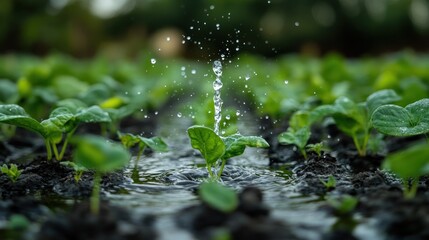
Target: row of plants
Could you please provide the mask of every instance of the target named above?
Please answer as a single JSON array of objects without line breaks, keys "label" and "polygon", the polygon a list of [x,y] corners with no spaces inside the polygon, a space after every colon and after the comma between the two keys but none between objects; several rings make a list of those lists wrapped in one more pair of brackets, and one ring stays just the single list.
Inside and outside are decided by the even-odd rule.
[{"label": "row of plants", "polygon": [[[118,132],[121,120],[128,116],[141,117],[141,108],[159,110],[169,100],[188,95],[199,95],[183,105],[185,109],[189,105],[193,107],[189,114],[196,125],[189,128],[188,133],[192,147],[198,150],[205,160],[210,179],[219,180],[227,160],[243,153],[246,147],[270,147],[263,138],[256,136],[244,136],[235,132],[234,126],[239,118],[232,108],[227,109],[221,126],[222,134],[217,134],[208,126],[212,126],[213,103],[208,99],[205,104],[196,104],[201,98],[212,99],[203,93],[211,92],[211,80],[195,85],[196,77],[178,76],[177,69],[181,69],[186,62],[177,62],[173,65],[154,64],[147,57],[135,64],[125,63],[109,69],[109,63],[98,58],[88,65],[60,56],[53,55],[43,60],[25,57],[19,58],[8,56],[0,59],[8,68],[1,69],[1,96],[0,115],[1,135],[4,140],[13,138],[15,131],[14,127],[22,127],[38,134],[45,142],[47,159],[63,160],[70,142],[75,147],[65,164],[74,168],[77,182],[82,172],[90,170],[94,172],[94,188],[90,203],[95,214],[98,208],[101,175],[124,167],[132,159],[126,148],[137,147],[137,161],[146,147],[159,151],[168,151],[167,145],[158,137],[146,138],[139,135]],[[280,143],[296,145],[305,159],[308,150],[321,154],[325,149],[322,143],[308,144],[313,124],[322,124],[330,121],[353,140],[357,153],[362,156],[368,154],[368,146],[375,146],[385,135],[398,136],[408,136],[423,135],[429,132],[429,101],[428,96],[429,70],[423,66],[429,59],[406,53],[380,60],[346,61],[336,54],[321,60],[289,56],[279,60],[277,64],[262,61],[256,57],[242,57],[239,64],[246,67],[235,69],[233,74],[229,74],[230,68],[225,71],[229,81],[223,95],[228,102],[241,95],[260,114],[284,123],[290,115],[287,131],[277,136]],[[419,177],[428,173],[427,143],[423,143],[409,149],[388,155],[383,165],[403,179],[405,196],[414,197]],[[75,134],[80,124],[98,123],[104,135],[117,136],[123,146],[104,137],[79,135]],[[2,166],[2,172],[15,181],[19,176],[19,169],[15,164]],[[207,73],[206,67],[199,66],[195,72]]]}]

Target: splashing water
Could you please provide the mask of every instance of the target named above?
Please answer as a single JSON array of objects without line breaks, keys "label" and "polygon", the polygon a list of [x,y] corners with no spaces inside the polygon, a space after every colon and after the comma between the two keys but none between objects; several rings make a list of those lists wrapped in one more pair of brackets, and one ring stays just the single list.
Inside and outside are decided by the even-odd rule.
[{"label": "splashing water", "polygon": [[214,116],[215,120],[214,131],[218,136],[219,134],[219,124],[221,120],[221,108],[223,103],[221,99],[220,93],[220,89],[221,89],[223,85],[221,80],[222,72],[222,65],[220,61],[216,60],[213,64],[213,72],[215,73],[216,77],[215,81],[213,83],[213,89],[215,90],[214,97],[214,104],[215,114]]}]

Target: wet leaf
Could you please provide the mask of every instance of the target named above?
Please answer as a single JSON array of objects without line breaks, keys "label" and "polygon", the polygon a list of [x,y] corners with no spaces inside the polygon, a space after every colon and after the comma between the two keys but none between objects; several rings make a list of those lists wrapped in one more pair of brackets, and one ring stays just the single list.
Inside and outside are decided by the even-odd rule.
[{"label": "wet leaf", "polygon": [[269,144],[263,138],[255,136],[243,136],[239,134],[235,134],[230,136],[223,138],[224,143],[226,147],[225,153],[224,154],[221,158],[224,160],[243,154],[244,151],[246,147],[253,147],[264,148],[269,147]]},{"label": "wet leaf", "polygon": [[199,195],[203,201],[211,207],[220,211],[228,213],[233,211],[237,208],[238,204],[238,198],[237,194],[233,190],[222,185],[216,182],[205,182],[200,185],[199,191]]},{"label": "wet leaf", "polygon": [[396,105],[390,104],[381,106],[375,110],[372,116],[372,121],[373,127],[377,129],[380,132],[388,135],[399,136],[409,136],[423,134],[429,132],[429,99],[423,99],[408,105],[404,108]]},{"label": "wet leaf", "polygon": [[38,133],[44,137],[46,136],[46,133],[44,127],[36,120],[32,118],[27,114],[23,108],[17,105],[13,104],[7,104],[5,105],[0,105],[0,123],[4,123],[24,128],[35,132]]},{"label": "wet leaf", "polygon": [[426,142],[422,144],[419,144],[407,149],[388,155],[382,165],[383,168],[391,171],[403,179],[416,178],[424,175],[429,174],[429,146]]},{"label": "wet leaf", "polygon": [[79,110],[75,115],[77,122],[93,123],[98,122],[96,123],[107,122],[111,122],[111,120],[108,113],[100,108],[99,106],[91,106],[91,107]]},{"label": "wet leaf", "polygon": [[398,101],[402,98],[393,90],[389,89],[384,89],[386,90],[381,90],[374,93],[369,96],[368,97],[366,101],[366,105],[368,109],[369,116],[371,116],[376,109],[381,106],[390,103],[397,101]]},{"label": "wet leaf", "polygon": [[286,144],[293,144],[297,146],[301,149],[304,149],[307,144],[308,141],[311,133],[309,128],[308,127],[304,127],[297,130],[293,130],[292,128],[287,128],[289,129],[285,132],[281,133],[278,137],[279,143]]},{"label": "wet leaf", "polygon": [[137,136],[141,143],[143,143],[150,148],[155,151],[162,152],[166,152],[168,151],[168,147],[166,143],[159,137],[145,138],[146,137]]},{"label": "wet leaf", "polygon": [[199,150],[205,160],[206,160],[207,164],[213,164],[224,155],[225,151],[225,145],[221,138],[211,129],[203,126],[193,126],[188,129],[188,134],[190,138],[192,147],[195,149]]},{"label": "wet leaf", "polygon": [[108,141],[107,139],[97,136],[87,135],[85,136],[81,136],[74,139],[74,144],[75,142],[77,146],[74,155],[74,162],[88,169],[93,170],[104,173],[109,172],[123,168],[128,162],[130,158],[129,152],[120,144]]}]

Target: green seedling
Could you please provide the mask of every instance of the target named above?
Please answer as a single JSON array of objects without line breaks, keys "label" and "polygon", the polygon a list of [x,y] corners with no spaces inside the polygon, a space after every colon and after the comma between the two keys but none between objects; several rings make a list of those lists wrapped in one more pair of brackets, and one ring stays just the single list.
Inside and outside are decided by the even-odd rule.
[{"label": "green seedling", "polygon": [[63,165],[71,168],[75,171],[74,175],[74,179],[77,184],[81,179],[82,175],[82,174],[88,170],[87,168],[81,165],[77,164],[74,162],[69,161],[65,161],[60,163]]},{"label": "green seedling", "polygon": [[144,150],[147,147],[155,151],[162,152],[166,152],[168,151],[168,147],[166,143],[159,137],[146,138],[144,137],[134,135],[129,133],[125,134],[118,132],[118,135],[122,143],[125,147],[129,149],[136,145],[138,145],[138,152],[135,163],[136,167],[138,163]]},{"label": "green seedling", "polygon": [[93,183],[93,190],[90,200],[91,212],[98,215],[99,209],[100,187],[102,175],[123,168],[129,162],[130,156],[129,152],[120,144],[111,142],[102,137],[88,135],[75,138],[74,141],[77,145],[74,155],[74,162],[78,165],[82,166],[87,169],[95,171]]},{"label": "green seedling", "polygon": [[[222,137],[216,134],[212,129],[202,126],[193,126],[188,129],[188,134],[193,148],[199,150],[206,162],[207,169],[211,178],[215,179],[219,179],[222,173],[227,160],[233,157],[243,154],[246,147],[254,147],[265,148],[270,146],[263,138],[255,136],[243,136],[239,134],[235,134],[227,137]],[[212,167],[220,163],[221,165],[217,175],[212,172]]]},{"label": "green seedling", "polygon": [[429,132],[429,99],[425,98],[405,106],[404,108],[396,105],[390,104],[381,106],[375,110],[372,116],[372,123],[375,129],[380,132],[387,135],[398,136],[410,136],[422,134],[425,134]]},{"label": "green seedling", "polygon": [[23,170],[19,170],[16,164],[10,164],[9,167],[5,164],[3,164],[3,166],[1,168],[1,172],[7,175],[12,182],[16,182],[20,175],[21,175],[22,171]]},{"label": "green seedling", "polygon": [[318,143],[312,144],[308,144],[306,147],[306,151],[311,152],[312,152],[316,153],[319,158],[321,157],[323,152],[325,152],[329,150],[322,141]]},{"label": "green seedling", "polygon": [[415,197],[417,190],[419,178],[425,175],[429,174],[429,143],[423,143],[414,146],[410,148],[397,152],[388,155],[384,161],[382,167],[394,173],[403,180],[404,188],[404,197],[408,199]]},{"label": "green seedling", "polygon": [[330,175],[327,180],[328,181],[325,181],[321,179],[320,180],[322,183],[326,188],[328,190],[334,189],[336,186],[336,180],[334,176]]},{"label": "green seedling", "polygon": [[279,143],[284,144],[292,144],[298,147],[299,150],[305,159],[307,159],[306,146],[310,137],[311,133],[310,128],[311,124],[310,119],[310,113],[307,111],[296,111],[291,117],[287,131],[280,134],[278,138]]},{"label": "green seedling", "polygon": [[207,204],[211,207],[222,212],[229,213],[235,210],[238,206],[238,197],[235,191],[216,182],[205,182],[200,185],[198,193],[202,201]]},{"label": "green seedling", "polygon": [[[80,123],[108,122],[111,120],[107,113],[97,106],[93,106],[88,108],[81,108],[77,106],[75,108],[69,107],[59,107],[53,110],[50,115],[49,118],[40,122],[29,116],[22,107],[12,104],[0,105],[0,123],[4,123],[28,129],[39,134],[44,138],[47,151],[47,156],[48,160],[52,159],[52,151],[57,160],[61,160],[63,157],[69,141]],[[62,142],[63,144],[60,153],[57,146]]]},{"label": "green seedling", "polygon": [[365,156],[367,152],[367,146],[370,136],[372,125],[371,117],[377,108],[385,104],[399,100],[401,98],[392,90],[381,90],[370,95],[365,102],[357,103],[346,97],[341,97],[337,99],[333,105],[323,105],[313,110],[313,115],[318,117],[331,116],[333,117],[338,128],[346,134],[352,137],[354,143],[359,155],[361,156]]},{"label": "green seedling", "polygon": [[349,195],[345,195],[340,198],[328,198],[327,201],[330,206],[333,207],[337,216],[343,216],[350,215],[355,209],[358,203],[359,202],[357,198]]}]

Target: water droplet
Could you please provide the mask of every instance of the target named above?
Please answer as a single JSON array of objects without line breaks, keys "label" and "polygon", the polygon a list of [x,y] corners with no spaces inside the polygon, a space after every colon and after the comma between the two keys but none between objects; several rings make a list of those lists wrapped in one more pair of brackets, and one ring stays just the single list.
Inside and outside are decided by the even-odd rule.
[{"label": "water droplet", "polygon": [[297,28],[300,24],[299,22],[295,22],[294,24]]},{"label": "water droplet", "polygon": [[177,115],[177,117],[181,118],[182,117],[182,113],[180,112],[178,112]]},{"label": "water droplet", "polygon": [[152,58],[151,61],[152,64],[155,64],[156,63],[156,59],[154,58]]},{"label": "water droplet", "polygon": [[213,5],[212,5],[210,6],[210,10],[212,10],[216,7]]},{"label": "water droplet", "polygon": [[286,80],[283,82],[287,85],[289,82],[290,81]]},{"label": "water droplet", "polygon": [[236,112],[236,116],[240,116],[240,111],[238,109]]},{"label": "water droplet", "polygon": [[172,38],[168,37],[167,36],[166,41],[170,41],[171,39]]},{"label": "water droplet", "polygon": [[213,66],[213,70],[217,77],[220,77],[222,74],[222,65],[220,61],[216,60],[215,62],[214,60]]},{"label": "water droplet", "polygon": [[142,93],[139,91],[136,93],[139,95]]},{"label": "water droplet", "polygon": [[226,115],[225,118],[226,120],[230,120],[231,116],[230,118],[230,115]]},{"label": "water droplet", "polygon": [[196,70],[194,68],[192,71],[191,69],[191,74],[196,74]]}]

